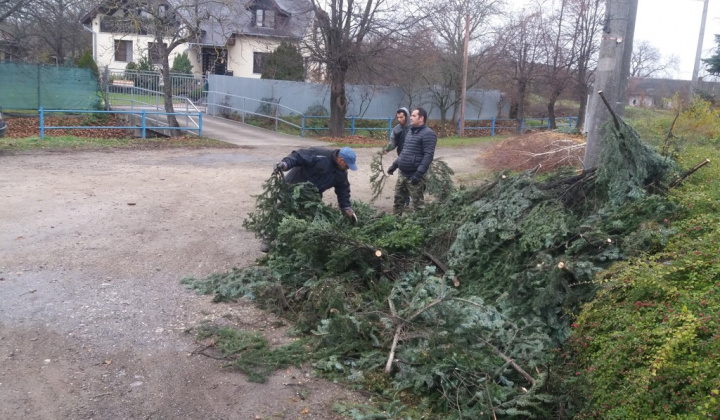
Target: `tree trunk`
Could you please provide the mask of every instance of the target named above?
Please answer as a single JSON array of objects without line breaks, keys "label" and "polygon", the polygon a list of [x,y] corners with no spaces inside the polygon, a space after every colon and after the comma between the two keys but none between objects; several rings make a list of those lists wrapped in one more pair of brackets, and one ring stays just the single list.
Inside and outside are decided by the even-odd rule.
[{"label": "tree trunk", "polygon": [[[167,118],[168,127],[180,127],[176,117],[173,103],[171,77],[170,76],[170,69],[167,47],[163,42],[162,36],[156,39],[156,44],[160,51],[160,55],[162,58],[162,69],[161,76],[163,83],[163,89],[162,89],[164,101],[164,108],[166,113],[168,113]],[[182,134],[180,130],[170,130],[172,136],[179,136]]]},{"label": "tree trunk", "polygon": [[603,138],[605,134],[603,127],[604,123],[610,118],[610,113],[597,92],[602,91],[616,114],[622,117],[626,100],[627,77],[628,78],[638,0],[608,0],[606,8],[606,26],[603,32],[595,81],[590,98],[588,124],[588,137],[583,164],[584,169],[590,169],[598,165],[603,147]]},{"label": "tree trunk", "polygon": [[576,124],[576,128],[583,130],[585,123],[585,117],[587,109],[588,93],[588,88],[584,81],[584,75],[578,78],[578,85],[576,90],[577,94],[577,99],[579,103],[578,116],[577,114],[578,119]]},{"label": "tree trunk", "polygon": [[347,98],[345,90],[345,72],[340,68],[336,68],[332,70],[331,79],[330,112],[331,117],[329,130],[331,137],[342,137],[344,134],[344,122],[347,110]]},{"label": "tree trunk", "polygon": [[527,82],[522,81],[518,83],[517,98],[517,113],[516,118],[519,123],[524,119],[525,115],[525,100],[527,93]]},{"label": "tree trunk", "polygon": [[550,96],[547,106],[550,129],[557,129],[555,109],[555,105],[560,94],[559,90],[553,90]]}]

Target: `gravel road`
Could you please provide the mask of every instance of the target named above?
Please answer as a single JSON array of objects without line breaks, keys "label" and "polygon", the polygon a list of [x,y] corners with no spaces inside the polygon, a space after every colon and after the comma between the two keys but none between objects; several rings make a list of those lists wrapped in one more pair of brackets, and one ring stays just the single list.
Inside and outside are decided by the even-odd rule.
[{"label": "gravel road", "polygon": [[[331,406],[336,401],[364,402],[365,396],[312,376],[309,370],[293,368],[275,373],[266,384],[248,383],[242,374],[224,367],[218,360],[191,354],[198,346],[189,330],[205,321],[262,331],[272,343],[286,340],[283,328],[274,328],[278,320],[246,303],[217,304],[180,286],[180,279],[189,275],[201,277],[254,263],[259,254],[259,241],[240,226],[275,162],[290,152],[291,147],[275,146],[242,146],[236,149],[168,150],[61,153],[29,153],[0,156],[0,413],[7,419],[340,419]],[[368,200],[371,194],[368,182],[370,160],[376,149],[358,149],[359,171],[350,173],[353,199]],[[476,171],[477,149],[441,149],[437,152],[460,174]],[[388,185],[376,206],[386,212],[391,210],[392,185]],[[327,192],[324,200],[334,204],[334,194]]]}]

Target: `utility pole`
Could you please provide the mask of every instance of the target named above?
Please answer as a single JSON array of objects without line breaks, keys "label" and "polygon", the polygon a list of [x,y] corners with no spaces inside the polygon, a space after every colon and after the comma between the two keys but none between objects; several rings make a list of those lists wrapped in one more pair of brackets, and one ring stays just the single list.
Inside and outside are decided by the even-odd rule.
[{"label": "utility pole", "polygon": [[467,85],[468,61],[469,28],[469,12],[466,15],[466,23],[464,44],[463,67],[463,78],[462,82],[461,103],[460,123],[459,130],[459,136],[464,138],[465,118],[466,95]]},{"label": "utility pole", "polygon": [[702,54],[702,50],[703,42],[705,31],[705,27],[707,18],[708,6],[709,0],[704,0],[704,4],[699,36],[696,53],[694,66],[692,75],[691,86],[691,97],[694,97],[697,85],[699,81],[698,78],[701,58]]},{"label": "utility pole", "polygon": [[586,149],[583,164],[584,169],[589,169],[597,166],[603,146],[603,139],[605,132],[602,125],[610,119],[610,113],[597,92],[602,91],[616,114],[623,116],[626,99],[627,80],[629,75],[638,0],[607,0],[605,18],[595,79],[589,100],[588,112],[586,117],[587,137]]}]

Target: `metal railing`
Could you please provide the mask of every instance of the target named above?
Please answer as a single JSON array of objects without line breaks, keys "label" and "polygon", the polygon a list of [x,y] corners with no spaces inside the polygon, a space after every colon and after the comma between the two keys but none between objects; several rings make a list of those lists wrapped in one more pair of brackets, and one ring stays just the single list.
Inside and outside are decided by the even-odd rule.
[{"label": "metal railing", "polygon": [[[301,112],[273,101],[262,100],[214,91],[208,91],[207,113],[246,123],[247,116],[267,118],[274,120],[274,130],[279,131],[279,123],[283,123],[300,130],[300,136],[304,138],[308,131],[320,131],[329,130],[329,127],[313,127],[307,123],[312,120],[330,119],[330,116],[321,116],[305,115]],[[344,119],[349,122],[349,128],[351,135],[355,135],[357,131],[363,130],[368,131],[387,131],[389,139],[392,131],[392,117],[387,118],[387,127],[357,127],[356,121],[365,120],[384,121],[384,118],[369,118],[349,116]],[[299,124],[289,120],[286,116],[300,116]],[[217,98],[222,98],[221,103],[217,102]]]},{"label": "metal railing", "polygon": [[[202,113],[192,114],[192,116],[197,116],[199,124],[197,128],[177,127],[171,127],[159,120],[148,116],[166,116],[170,115],[183,116],[187,114],[183,113],[172,113],[149,111],[143,109],[139,111],[108,111],[86,110],[46,110],[40,107],[38,111],[39,115],[39,120],[40,138],[44,140],[45,130],[56,129],[140,129],[142,138],[147,138],[147,130],[180,130],[197,131],[198,136],[202,136]],[[45,113],[80,114],[120,114],[139,115],[141,121],[140,125],[116,126],[45,126]],[[148,121],[152,122],[160,125],[148,125]]]},{"label": "metal railing", "polygon": [[[513,119],[500,119],[493,117],[492,119],[486,120],[465,120],[464,130],[490,130],[491,137],[495,136],[497,131],[509,131],[518,132],[523,135],[527,129],[551,129],[551,121],[547,118],[526,118],[521,120],[518,127],[517,120]],[[573,127],[573,122],[577,125],[578,117],[556,117],[556,127]],[[472,126],[472,122],[490,124],[482,126]],[[510,121],[515,124],[510,125],[503,125],[502,121]],[[457,123],[458,131],[458,135],[460,132],[460,119]],[[563,123],[564,120],[568,122]],[[497,125],[499,121],[501,124]]]},{"label": "metal railing", "polygon": [[[103,79],[106,89],[110,93],[124,92],[128,88],[137,88],[155,92],[162,92],[164,86],[160,71],[126,70],[111,70],[107,68],[106,69]],[[185,97],[197,102],[203,98],[206,87],[206,78],[202,76],[195,76],[190,74],[176,73],[171,72],[170,76],[171,92],[174,97]]]},{"label": "metal railing", "polygon": [[[228,94],[224,92],[212,91],[207,91],[207,97],[208,101],[206,104],[207,112],[213,115],[229,119],[237,120],[245,124],[246,115],[273,119],[275,131],[278,131],[280,122],[287,124],[292,127],[302,130],[302,126],[281,117],[281,115],[304,115],[298,111],[280,104],[274,101],[261,100],[237,95]],[[222,97],[223,101],[219,103],[210,100]],[[255,109],[253,112],[248,109],[248,104]]]},{"label": "metal railing", "polygon": [[[346,122],[348,119],[350,123],[350,134],[355,135],[357,131],[387,131],[388,137],[389,139],[392,134],[392,125],[393,117],[386,118],[388,123],[387,127],[356,127],[356,121],[361,120],[366,120],[379,121],[385,119],[375,118],[369,118],[350,116],[345,118]],[[329,119],[329,116],[310,116],[302,115],[301,130],[301,137],[305,137],[305,131],[318,131],[329,130],[329,127],[311,127],[307,125],[307,120],[318,119]]]}]

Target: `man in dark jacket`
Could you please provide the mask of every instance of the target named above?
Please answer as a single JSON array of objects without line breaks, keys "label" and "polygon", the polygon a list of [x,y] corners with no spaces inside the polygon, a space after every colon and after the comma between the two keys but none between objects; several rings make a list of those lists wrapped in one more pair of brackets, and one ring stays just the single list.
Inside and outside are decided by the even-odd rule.
[{"label": "man in dark jacket", "polygon": [[396,169],[400,168],[400,175],[396,183],[393,210],[394,215],[402,215],[405,201],[409,195],[415,210],[421,209],[424,205],[424,195],[427,179],[427,173],[434,158],[434,154],[437,142],[437,135],[426,125],[427,119],[427,111],[422,108],[415,108],[410,117],[411,127],[406,136],[403,148],[398,157],[388,170],[388,174],[392,175]]},{"label": "man in dark jacket", "polygon": [[[333,150],[320,147],[294,150],[292,153],[274,165],[273,175],[283,171],[289,171],[284,180],[290,184],[299,184],[305,182],[310,182],[317,188],[321,196],[327,190],[333,187],[337,197],[339,207],[350,220],[354,223],[357,219],[351,206],[350,186],[347,173],[348,169],[357,170],[356,159],[356,153],[349,147]],[[272,238],[264,238],[261,244],[261,252],[268,252]]]},{"label": "man in dark jacket", "polygon": [[392,130],[390,141],[383,151],[383,155],[396,148],[398,156],[402,151],[407,133],[410,129],[409,118],[409,112],[406,107],[401,107],[396,112],[396,118],[398,123]]},{"label": "man in dark jacket", "polygon": [[348,218],[353,219],[354,215],[350,201],[350,186],[347,173],[347,169],[357,170],[356,159],[356,153],[349,147],[333,150],[320,147],[296,150],[276,164],[274,172],[281,171],[289,171],[285,177],[286,183],[295,184],[310,182],[316,186],[321,195],[330,188],[334,188],[340,208]]}]

